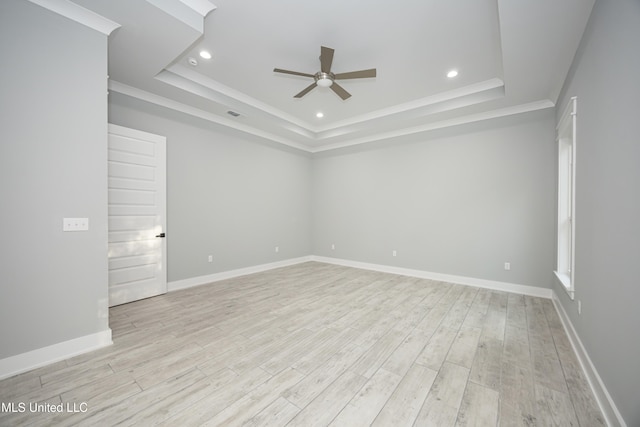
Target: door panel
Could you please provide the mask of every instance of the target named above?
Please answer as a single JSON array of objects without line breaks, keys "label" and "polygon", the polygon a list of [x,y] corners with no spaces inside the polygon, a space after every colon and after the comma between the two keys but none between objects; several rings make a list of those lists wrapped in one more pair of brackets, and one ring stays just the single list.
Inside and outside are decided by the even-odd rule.
[{"label": "door panel", "polygon": [[166,239],[156,236],[166,231],[166,139],[160,136],[109,124],[108,152],[109,168],[108,188],[109,204],[109,305],[113,306],[164,293],[167,289],[166,268]]}]

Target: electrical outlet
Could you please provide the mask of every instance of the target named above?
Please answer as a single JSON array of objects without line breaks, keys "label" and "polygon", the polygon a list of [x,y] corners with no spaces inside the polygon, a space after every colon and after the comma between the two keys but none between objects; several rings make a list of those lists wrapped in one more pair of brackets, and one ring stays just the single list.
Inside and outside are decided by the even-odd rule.
[{"label": "electrical outlet", "polygon": [[276,246],[275,248],[275,252],[278,253],[279,251],[279,246]]},{"label": "electrical outlet", "polygon": [[70,231],[89,231],[89,218],[63,218],[63,231],[67,232]]},{"label": "electrical outlet", "polygon": [[335,244],[331,244],[331,250],[335,250]]},{"label": "electrical outlet", "polygon": [[392,256],[395,257],[397,256],[397,251],[395,250],[392,251]]},{"label": "electrical outlet", "polygon": [[213,262],[213,257],[214,256],[210,255],[208,257],[208,262],[211,263]]},{"label": "electrical outlet", "polygon": [[509,271],[511,267],[510,262],[505,262],[504,265],[504,270]]}]

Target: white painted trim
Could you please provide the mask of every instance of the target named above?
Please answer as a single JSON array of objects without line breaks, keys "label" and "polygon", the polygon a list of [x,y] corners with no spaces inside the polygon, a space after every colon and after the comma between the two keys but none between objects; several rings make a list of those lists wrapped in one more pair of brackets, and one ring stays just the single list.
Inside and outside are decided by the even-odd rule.
[{"label": "white painted trim", "polygon": [[[575,247],[576,225],[576,150],[577,146],[576,131],[576,117],[577,97],[572,97],[566,107],[556,127],[556,138],[558,154],[557,193],[557,233],[556,276],[573,301],[575,293]],[[569,232],[571,236],[566,236],[563,225],[567,220],[567,216],[570,223]],[[567,203],[567,196],[571,197]]]},{"label": "white painted trim", "polygon": [[204,18],[213,10],[218,8],[208,0],[178,0],[183,3],[198,13]]},{"label": "white painted trim", "polygon": [[483,288],[527,295],[549,299],[552,295],[551,289],[509,283],[469,277],[445,274],[404,268],[385,265],[374,264],[342,259],[319,256],[312,256],[310,260],[314,261],[357,268],[407,276],[435,280]]},{"label": "white painted trim", "polygon": [[435,122],[420,126],[401,129],[392,132],[380,133],[342,143],[336,143],[314,148],[258,129],[233,120],[227,119],[215,114],[124,84],[110,79],[109,84],[109,91],[117,92],[141,100],[227,127],[310,153],[316,153],[397,137],[424,132],[471,123],[551,108],[555,106],[550,100],[543,100],[500,109],[443,121]]},{"label": "white painted trim", "polygon": [[13,356],[0,360],[0,380],[37,368],[105,347],[113,344],[112,339],[112,333],[111,328],[101,332],[73,339]]},{"label": "white painted trim", "polygon": [[555,309],[558,314],[571,344],[598,404],[604,416],[608,426],[613,426],[628,427],[618,410],[605,385],[592,362],[571,321],[560,301],[555,291],[552,291],[552,299]]},{"label": "white painted trim", "polygon": [[214,123],[278,143],[308,152],[312,151],[307,146],[269,133],[233,120],[224,118],[218,115],[154,94],[113,80],[109,80],[108,87],[110,91],[116,92],[147,102],[176,111]]},{"label": "white painted trim", "polygon": [[[433,117],[440,113],[448,112],[491,101],[504,97],[505,93],[504,86],[488,86],[486,90],[473,92],[468,94],[459,93],[460,96],[448,98],[430,98],[434,102],[419,105],[415,108],[397,112],[392,108],[384,110],[389,114],[383,114],[374,119],[361,120],[352,124],[331,128],[321,132],[316,135],[316,139],[318,143],[329,144],[336,138],[354,134],[362,130],[371,125],[384,127],[385,122],[392,124],[394,120],[414,120],[420,118],[422,122],[428,122],[428,117]],[[361,118],[366,116],[358,116]]]},{"label": "white painted trim", "polygon": [[[292,131],[311,139],[315,139],[315,135],[316,129],[298,118],[230,87],[222,84],[196,71],[181,64],[177,63],[165,68],[164,72],[159,73],[155,78],[159,80],[208,99],[212,101],[224,104],[230,104],[229,99],[237,104],[233,107],[240,112],[248,107],[261,113],[266,114],[275,119],[284,127]],[[192,84],[208,89],[208,93],[204,93],[195,89]],[[166,74],[168,72],[180,79],[171,78]]]},{"label": "white painted trim", "polygon": [[314,153],[348,147],[362,144],[377,141],[435,130],[488,120],[550,108],[554,108],[555,104],[549,100],[542,100],[533,102],[465,116],[457,118],[429,123],[424,125],[390,131],[351,140],[350,141],[324,145],[311,150]]},{"label": "white painted trim", "polygon": [[[445,104],[457,100],[481,95],[484,93],[490,93],[496,89],[503,89],[500,93],[500,97],[504,96],[504,81],[497,78],[493,78],[488,80],[472,84],[408,102],[377,110],[371,112],[322,127],[318,131],[323,132],[356,125],[363,123],[381,119],[393,115],[404,114],[440,104]],[[477,102],[468,102],[467,105],[471,105]]]},{"label": "white painted trim", "polygon": [[312,255],[233,270],[169,282],[168,287],[169,292],[242,276],[261,272],[311,261],[395,274],[428,279],[509,292],[550,299],[552,295],[551,289],[542,288],[531,286],[460,276],[383,265],[319,256]]},{"label": "white painted trim", "polygon": [[108,36],[114,30],[120,27],[121,25],[77,4],[67,0],[28,0],[38,5],[60,15],[100,32]]},{"label": "white painted trim", "polygon": [[556,131],[560,130],[570,118],[571,117],[577,115],[577,97],[575,96],[570,98],[569,102],[565,108],[561,117],[558,121],[556,127]]},{"label": "white painted trim", "polygon": [[204,18],[209,12],[215,8],[211,3],[204,1],[199,2],[192,0],[145,0],[149,3],[163,11],[169,15],[186,24],[200,33],[204,33]]},{"label": "white painted trim", "polygon": [[290,266],[311,261],[312,256],[303,256],[305,257],[294,258],[281,261],[253,266],[232,270],[216,273],[209,275],[195,277],[171,282],[168,283],[168,291],[170,292],[193,287],[228,279],[247,275],[266,271],[278,268]]},{"label": "white painted trim", "polygon": [[455,109],[504,96],[504,81],[496,78],[440,93],[391,107],[377,110],[326,126],[317,126],[296,117],[234,89],[218,82],[180,63],[175,63],[157,75],[156,79],[212,101],[226,105],[233,105],[236,111],[251,110],[255,113],[265,114],[275,121],[278,125],[290,131],[301,135],[313,141],[319,141],[354,132],[354,127],[362,126],[367,123],[402,114],[406,118],[409,113],[422,116],[439,112]]},{"label": "white painted trim", "polygon": [[553,271],[553,272],[557,280],[562,286],[565,290],[571,300],[574,300],[575,295],[575,291],[571,288],[571,281],[570,277],[566,274],[561,273],[556,270]]}]

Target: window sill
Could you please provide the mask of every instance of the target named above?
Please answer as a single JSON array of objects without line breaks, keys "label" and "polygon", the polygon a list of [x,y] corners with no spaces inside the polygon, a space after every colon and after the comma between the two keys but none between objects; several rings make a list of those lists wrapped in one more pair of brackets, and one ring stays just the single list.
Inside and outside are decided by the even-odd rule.
[{"label": "window sill", "polygon": [[554,271],[554,273],[559,282],[563,285],[563,289],[564,288],[571,299],[572,301],[574,298],[574,291],[572,285],[570,276],[567,274],[557,272],[559,271]]}]

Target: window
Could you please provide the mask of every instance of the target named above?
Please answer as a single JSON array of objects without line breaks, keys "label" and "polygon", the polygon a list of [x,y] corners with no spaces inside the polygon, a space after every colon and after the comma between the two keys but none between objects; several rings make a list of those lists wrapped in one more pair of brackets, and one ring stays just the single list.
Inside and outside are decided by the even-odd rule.
[{"label": "window", "polygon": [[563,285],[572,299],[574,298],[574,253],[575,231],[575,189],[576,145],[576,111],[577,97],[572,97],[557,126],[558,160],[558,207],[557,242],[557,264],[555,274]]}]

